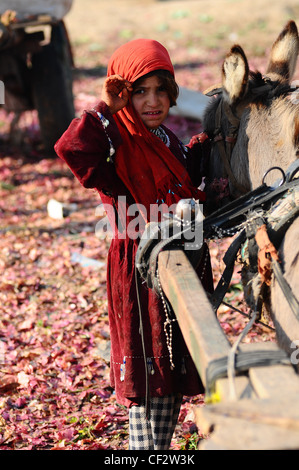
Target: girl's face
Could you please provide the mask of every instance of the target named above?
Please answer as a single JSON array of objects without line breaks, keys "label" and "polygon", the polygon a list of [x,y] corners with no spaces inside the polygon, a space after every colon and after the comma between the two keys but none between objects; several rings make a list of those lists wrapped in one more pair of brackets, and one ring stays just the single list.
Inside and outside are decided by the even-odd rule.
[{"label": "girl's face", "polygon": [[162,86],[160,80],[157,76],[153,75],[141,81],[140,83],[132,93],[132,103],[136,111],[145,125],[149,129],[155,129],[159,127],[167,117],[170,106],[170,100],[167,91]]}]

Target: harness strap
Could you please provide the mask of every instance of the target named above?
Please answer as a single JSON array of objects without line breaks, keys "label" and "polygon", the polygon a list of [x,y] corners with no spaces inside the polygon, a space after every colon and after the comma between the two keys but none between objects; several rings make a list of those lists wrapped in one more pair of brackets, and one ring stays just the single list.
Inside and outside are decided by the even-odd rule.
[{"label": "harness strap", "polygon": [[[218,139],[217,142],[218,147],[221,158],[224,165],[225,169],[226,172],[230,182],[237,190],[240,194],[244,194],[248,191],[247,190],[243,185],[239,184],[232,171],[231,167],[230,162],[228,159],[223,139]],[[229,142],[227,143],[233,143],[231,142],[233,141]],[[230,155],[231,153],[231,148],[230,150]]]},{"label": "harness strap", "polygon": [[274,275],[277,280],[279,284],[281,289],[285,296],[293,313],[298,321],[299,321],[299,305],[298,301],[294,295],[292,290],[290,286],[286,280],[281,269],[281,267],[277,260],[273,259],[272,262],[272,267]]},{"label": "harness strap", "polygon": [[228,289],[233,274],[236,256],[241,246],[244,242],[247,236],[244,229],[233,242],[228,249],[224,256],[223,260],[226,266],[222,275],[210,299],[214,309],[217,310],[219,307]]},{"label": "harness strap", "polygon": [[[181,221],[177,221],[171,218],[164,221],[148,224],[147,225],[141,239],[136,253],[135,262],[139,273],[149,288],[153,289],[160,296],[159,282],[157,278],[158,257],[161,251],[174,248],[183,250],[195,270],[203,256],[203,244],[195,242],[195,234],[197,230],[202,231],[202,222],[193,221],[185,226],[181,226]],[[185,249],[185,245],[194,245],[193,249]]]},{"label": "harness strap", "polygon": [[[216,123],[213,141],[217,144],[220,156],[223,163],[226,174],[229,179],[231,183],[241,195],[246,193],[247,189],[237,181],[232,171],[230,163],[232,151],[234,146],[237,139],[237,135],[239,127],[240,120],[232,111],[230,106],[226,103],[221,100],[217,108],[215,117]],[[222,110],[223,110],[229,121],[229,126],[228,133],[224,138],[221,131]]]},{"label": "harness strap", "polygon": [[[210,300],[215,310],[217,310],[223,299],[229,286],[232,276],[236,257],[239,249],[246,239],[250,241],[255,239],[258,244],[260,251],[255,256],[257,257],[258,269],[262,277],[262,282],[269,286],[271,278],[273,261],[278,262],[278,255],[275,247],[269,238],[264,220],[256,210],[261,209],[265,209],[269,203],[271,204],[281,196],[281,194],[299,184],[299,180],[293,180],[273,190],[265,185],[258,188],[255,191],[244,196],[238,200],[238,204],[236,207],[236,201],[227,205],[228,208],[227,212],[223,207],[224,214],[214,217],[206,218],[203,225],[205,237],[209,237],[213,228],[217,235],[217,229],[234,225],[237,231],[236,225],[242,221],[246,223],[246,218],[252,214],[256,214],[246,226],[232,243],[228,249],[223,259],[226,266],[220,279]],[[288,294],[291,301],[293,312],[295,309],[299,319],[299,309],[298,302]],[[296,214],[290,214],[293,221],[298,212],[296,210]],[[275,271],[281,270],[279,264]],[[279,279],[281,278],[279,271],[278,273]],[[285,284],[282,279],[281,285]]]},{"label": "harness strap", "polygon": [[272,204],[280,198],[285,192],[299,184],[299,179],[294,179],[296,180],[289,181],[276,188],[270,187],[264,184],[254,190],[227,204],[204,219],[203,223],[204,235],[205,238],[211,238],[216,233],[217,235],[217,228],[224,228],[235,227],[246,220],[246,216],[249,212],[259,208],[267,209],[268,205]]}]

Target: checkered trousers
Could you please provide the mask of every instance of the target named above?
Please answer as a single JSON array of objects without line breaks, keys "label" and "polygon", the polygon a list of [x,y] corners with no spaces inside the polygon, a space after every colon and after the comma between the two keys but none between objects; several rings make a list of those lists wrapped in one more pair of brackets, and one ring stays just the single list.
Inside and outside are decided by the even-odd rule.
[{"label": "checkered trousers", "polygon": [[170,445],[173,434],[179,415],[182,399],[182,394],[178,395],[170,395],[162,397],[150,397],[150,417],[146,419],[146,409],[145,400],[138,406],[134,405],[129,410],[129,450],[168,450]]}]

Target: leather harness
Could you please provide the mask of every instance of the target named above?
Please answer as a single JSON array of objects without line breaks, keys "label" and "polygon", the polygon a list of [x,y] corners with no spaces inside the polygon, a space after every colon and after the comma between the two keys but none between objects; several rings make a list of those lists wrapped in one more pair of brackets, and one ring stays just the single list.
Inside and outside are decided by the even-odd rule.
[{"label": "leather harness", "polygon": [[[234,146],[237,140],[240,123],[241,118],[240,118],[234,113],[232,108],[227,101],[222,98],[219,101],[216,111],[215,118],[215,128],[212,140],[216,144],[227,176],[230,182],[240,195],[246,194],[249,190],[238,182],[233,173],[231,167],[231,158]],[[263,85],[256,86],[251,91],[255,97],[263,94],[272,90],[271,80],[265,76],[263,78]],[[206,93],[206,96],[213,96],[224,93],[222,88],[215,88]],[[228,131],[224,136],[222,129],[222,116],[225,115],[228,121]]]}]

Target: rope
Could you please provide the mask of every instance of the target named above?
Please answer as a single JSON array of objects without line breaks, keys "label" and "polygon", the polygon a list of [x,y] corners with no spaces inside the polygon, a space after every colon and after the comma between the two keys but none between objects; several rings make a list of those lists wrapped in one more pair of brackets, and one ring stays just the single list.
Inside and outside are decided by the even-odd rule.
[{"label": "rope", "polygon": [[235,365],[237,350],[240,344],[243,339],[247,334],[253,325],[259,312],[254,311],[251,319],[246,326],[235,342],[230,351],[228,355],[227,367],[227,371],[229,382],[229,400],[236,400],[237,396],[235,384]]}]

